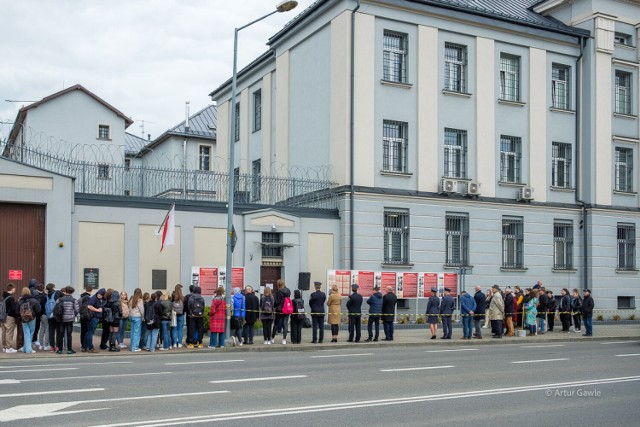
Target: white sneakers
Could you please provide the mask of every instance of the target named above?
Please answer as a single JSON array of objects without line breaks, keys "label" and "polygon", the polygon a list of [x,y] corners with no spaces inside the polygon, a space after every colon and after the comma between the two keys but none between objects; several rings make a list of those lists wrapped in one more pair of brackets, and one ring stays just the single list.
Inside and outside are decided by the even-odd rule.
[{"label": "white sneakers", "polygon": [[44,346],[43,350],[46,351],[50,351],[51,349],[51,347],[47,345],[48,346]]},{"label": "white sneakers", "polygon": [[137,349],[133,350],[133,352],[141,352],[141,349],[139,348],[135,348]]},{"label": "white sneakers", "polygon": [[16,353],[17,351],[17,350],[10,347],[3,350],[3,351],[7,353]]},{"label": "white sneakers", "polygon": [[127,347],[124,343],[120,343],[119,346],[119,348],[123,349]]},{"label": "white sneakers", "polygon": [[181,348],[184,346],[180,343],[178,343],[177,346],[177,348]]},{"label": "white sneakers", "polygon": [[287,341],[286,343],[286,339],[283,339],[282,342],[283,345],[286,345]]}]

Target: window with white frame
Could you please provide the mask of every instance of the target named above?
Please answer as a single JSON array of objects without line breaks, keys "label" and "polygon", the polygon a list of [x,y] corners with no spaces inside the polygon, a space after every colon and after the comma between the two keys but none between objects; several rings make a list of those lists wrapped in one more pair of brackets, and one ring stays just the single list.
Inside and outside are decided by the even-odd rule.
[{"label": "window with white frame", "polygon": [[446,90],[463,93],[467,91],[467,47],[451,43],[445,43],[445,79],[444,86]]},{"label": "window with white frame", "polygon": [[617,269],[622,270],[636,270],[635,253],[635,243],[636,239],[635,232],[635,224],[625,223],[617,223],[617,248],[618,262]]},{"label": "window with white frame", "polygon": [[259,159],[252,162],[252,192],[251,190],[252,197],[252,201],[259,201],[261,197],[261,160]]},{"label": "window with white frame", "polygon": [[524,230],[523,219],[520,217],[503,217],[502,222],[502,250],[503,254],[502,259],[502,267],[508,269],[520,269],[524,267],[523,257],[524,235]]},{"label": "window with white frame", "polygon": [[384,215],[384,263],[391,264],[409,264],[409,212],[405,210],[385,210]]},{"label": "window with white frame", "polygon": [[631,148],[615,147],[615,190],[622,192],[633,192],[633,151]]},{"label": "window with white frame", "polygon": [[552,186],[559,188],[571,188],[571,162],[572,148],[571,144],[552,142]]},{"label": "window with white frame", "polygon": [[554,223],[554,269],[559,270],[569,270],[573,268],[573,224],[571,221],[557,220]]},{"label": "window with white frame", "polygon": [[501,54],[500,61],[500,97],[502,100],[518,102],[520,101],[520,59],[519,57],[506,54]]},{"label": "window with white frame", "polygon": [[385,120],[383,123],[383,170],[389,172],[407,173],[407,147],[408,143],[407,136],[407,123],[403,122]]},{"label": "window with white frame", "polygon": [[240,104],[238,101],[235,106],[235,128],[234,141],[239,141],[240,137]]},{"label": "window with white frame", "polygon": [[617,44],[627,46],[631,46],[632,44],[632,38],[630,35],[622,33],[616,32],[614,36],[614,43]]},{"label": "window with white frame", "polygon": [[552,104],[554,108],[567,110],[570,109],[570,84],[569,80],[570,74],[570,67],[558,64],[553,64],[552,69]]},{"label": "window with white frame", "polygon": [[446,257],[445,264],[449,266],[468,266],[469,236],[469,218],[467,213],[447,213],[445,217],[446,251]]},{"label": "window with white frame", "polygon": [[253,95],[254,112],[254,116],[253,131],[257,131],[261,129],[262,119],[262,103],[261,90],[257,90]]},{"label": "window with white frame", "polygon": [[501,156],[500,175],[500,181],[507,183],[520,183],[521,177],[521,138],[512,136],[501,135],[501,139],[500,152]]},{"label": "window with white frame", "polygon": [[383,80],[400,83],[407,83],[407,75],[406,71],[407,65],[407,35],[389,31],[384,31],[383,40]]},{"label": "window with white frame", "polygon": [[107,140],[111,139],[110,134],[110,125],[106,125],[100,124],[98,126],[98,139],[102,139]]},{"label": "window with white frame", "polygon": [[199,145],[199,170],[204,171],[211,171],[211,146],[203,145]]},{"label": "window with white frame", "polygon": [[445,128],[444,149],[444,175],[445,177],[465,179],[467,177],[466,170],[467,142],[467,132],[463,130]]},{"label": "window with white frame", "polygon": [[614,111],[617,113],[631,115],[632,113],[632,88],[631,84],[632,74],[630,73],[617,70],[615,73],[615,106]]}]

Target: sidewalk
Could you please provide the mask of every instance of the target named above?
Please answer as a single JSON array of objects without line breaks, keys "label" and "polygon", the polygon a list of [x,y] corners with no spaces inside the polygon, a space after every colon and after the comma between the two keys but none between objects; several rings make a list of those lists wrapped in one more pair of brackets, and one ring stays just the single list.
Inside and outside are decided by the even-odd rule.
[{"label": "sidewalk", "polygon": [[[362,330],[361,343],[347,343],[348,331],[340,330],[337,343],[331,343],[331,330],[325,330],[324,344],[311,344],[312,329],[308,328],[302,328],[302,344],[290,344],[290,334],[287,338],[287,344],[282,345],[282,334],[277,336],[273,345],[264,345],[261,331],[255,333],[254,344],[234,347],[228,345],[223,349],[217,349],[213,350],[208,348],[209,338],[205,337],[203,349],[189,349],[185,347],[164,352],[158,351],[151,353],[145,351],[133,353],[126,348],[119,352],[102,351],[96,355],[103,356],[133,355],[140,356],[152,354],[160,354],[206,352],[214,353],[239,352],[310,351],[352,348],[356,349],[369,348],[423,346],[428,347],[494,345],[561,342],[604,341],[617,341],[640,340],[640,322],[632,323],[600,325],[596,322],[593,327],[593,337],[583,337],[584,329],[580,332],[563,333],[558,331],[550,332],[536,336],[520,337],[516,336],[512,337],[505,336],[501,339],[492,339],[490,329],[483,329],[483,339],[462,340],[462,329],[454,326],[452,340],[439,339],[443,331],[439,327],[437,339],[431,341],[428,327],[405,329],[396,328],[394,332],[394,342],[382,341],[384,335],[380,327],[380,342],[364,342],[368,336],[365,324]],[[57,357],[93,357],[97,354],[81,353],[79,347],[79,333],[74,332],[73,341],[73,347],[78,352],[74,355],[57,355],[53,352],[38,351],[34,354],[14,353],[0,353],[0,360]],[[95,347],[99,348],[99,330],[94,339]],[[129,344],[129,339],[125,337],[125,344]]]}]

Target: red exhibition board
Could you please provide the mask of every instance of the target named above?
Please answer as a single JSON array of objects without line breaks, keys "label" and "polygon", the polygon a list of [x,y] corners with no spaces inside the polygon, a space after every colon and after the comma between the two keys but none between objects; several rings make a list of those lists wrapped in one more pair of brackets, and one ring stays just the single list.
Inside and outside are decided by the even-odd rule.
[{"label": "red exhibition board", "polygon": [[205,296],[209,296],[214,295],[216,290],[218,287],[218,268],[201,267],[200,270],[199,282],[201,289],[201,293]]},{"label": "red exhibition board", "polygon": [[243,289],[245,285],[244,280],[244,267],[233,267],[232,270],[232,288],[238,287],[242,289]]},{"label": "red exhibition board", "polygon": [[364,297],[369,297],[373,294],[374,280],[374,271],[357,271],[357,282],[353,281],[359,285],[358,292]]},{"label": "red exhibition board", "polygon": [[406,272],[402,273],[403,283],[403,298],[417,298],[418,294],[417,295],[418,287],[418,273]]},{"label": "red exhibition board", "polygon": [[444,286],[445,288],[449,288],[451,291],[450,295],[454,297],[458,296],[457,295],[458,287],[458,274],[456,273],[444,273]]},{"label": "red exhibition board", "polygon": [[396,272],[381,272],[380,279],[381,290],[384,296],[387,292],[388,293],[387,289],[390,285],[393,289],[393,292],[396,293],[396,283],[397,277]]}]

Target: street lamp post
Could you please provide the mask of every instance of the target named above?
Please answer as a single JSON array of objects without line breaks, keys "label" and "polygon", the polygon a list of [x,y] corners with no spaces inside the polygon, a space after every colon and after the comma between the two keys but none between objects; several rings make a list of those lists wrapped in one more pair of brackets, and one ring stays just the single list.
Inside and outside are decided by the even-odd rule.
[{"label": "street lamp post", "polygon": [[[273,11],[240,27],[235,28],[234,33],[234,49],[233,64],[232,87],[229,145],[229,190],[227,208],[228,217],[227,234],[226,271],[225,293],[228,307],[232,307],[231,282],[232,284],[232,266],[233,226],[235,179],[234,169],[235,165],[235,142],[236,124],[237,72],[237,56],[238,32],[276,13],[289,11],[295,8],[299,2],[295,1],[281,1]],[[227,336],[230,336],[231,331],[230,326],[230,315],[228,315],[226,324]]]}]

